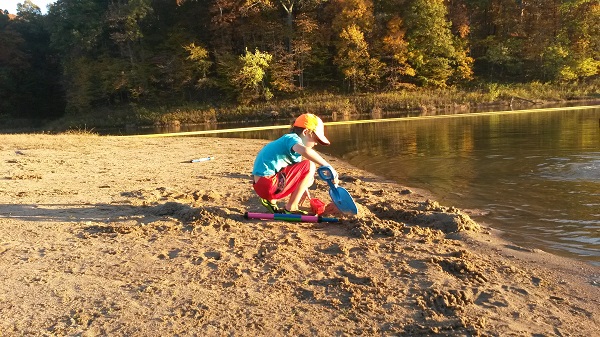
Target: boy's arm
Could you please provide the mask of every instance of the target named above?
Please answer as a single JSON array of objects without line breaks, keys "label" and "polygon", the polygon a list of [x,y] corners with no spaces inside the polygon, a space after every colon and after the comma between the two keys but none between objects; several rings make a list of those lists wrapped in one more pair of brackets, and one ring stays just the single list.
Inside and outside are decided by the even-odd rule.
[{"label": "boy's arm", "polygon": [[333,168],[318,152],[311,148],[306,147],[301,144],[295,144],[292,148],[294,151],[300,154],[305,158],[310,160],[315,163],[321,166],[328,166],[332,169],[334,176],[334,183],[337,184],[339,183],[337,172]]},{"label": "boy's arm", "polygon": [[296,152],[300,154],[305,158],[310,160],[315,163],[321,166],[330,166],[328,162],[317,152],[311,148],[308,148],[298,143],[293,146],[292,149]]}]

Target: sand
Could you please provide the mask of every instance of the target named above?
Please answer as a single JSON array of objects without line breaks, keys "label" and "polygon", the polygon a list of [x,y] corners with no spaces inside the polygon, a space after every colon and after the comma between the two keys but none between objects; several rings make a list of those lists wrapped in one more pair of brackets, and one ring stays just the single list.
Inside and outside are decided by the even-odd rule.
[{"label": "sand", "polygon": [[[354,197],[360,212],[358,216],[340,216],[341,223],[300,223],[243,219],[242,213],[264,211],[251,189],[249,174],[254,157],[266,141],[212,138],[134,138],[85,135],[0,135],[0,322],[0,336],[442,336],[600,336],[600,268],[502,241],[494,230],[470,219],[477,210],[462,210],[435,202],[435,197],[416,189],[399,185],[357,169],[335,158],[329,159],[341,175],[342,184]],[[320,181],[312,195],[329,202],[326,184]],[[214,160],[190,164],[191,159],[214,155]]]}]

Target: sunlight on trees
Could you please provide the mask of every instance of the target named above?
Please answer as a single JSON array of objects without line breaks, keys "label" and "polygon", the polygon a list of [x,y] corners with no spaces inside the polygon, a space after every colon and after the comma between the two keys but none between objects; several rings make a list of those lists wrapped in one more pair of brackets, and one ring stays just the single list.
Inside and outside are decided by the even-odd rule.
[{"label": "sunlight on trees", "polygon": [[600,70],[600,5],[597,0],[562,1],[464,0],[445,1],[441,0],[253,0],[163,1],[141,0],[56,0],[45,15],[29,0],[23,0],[16,17],[0,12],[0,81],[2,109],[16,116],[60,115],[66,111],[82,114],[102,108],[188,104],[218,104],[236,99],[240,102],[262,102],[281,97],[302,97],[304,91],[326,91],[346,93],[405,89],[419,87],[456,87],[468,85],[470,81],[507,82],[575,83],[597,78]]},{"label": "sunlight on trees", "polygon": [[273,97],[265,81],[266,75],[266,69],[269,68],[272,57],[269,53],[260,52],[257,48],[253,54],[247,50],[245,54],[239,57],[240,63],[240,69],[231,79],[232,85],[237,88],[239,93],[238,100],[241,102],[248,102],[259,99],[269,100]]}]

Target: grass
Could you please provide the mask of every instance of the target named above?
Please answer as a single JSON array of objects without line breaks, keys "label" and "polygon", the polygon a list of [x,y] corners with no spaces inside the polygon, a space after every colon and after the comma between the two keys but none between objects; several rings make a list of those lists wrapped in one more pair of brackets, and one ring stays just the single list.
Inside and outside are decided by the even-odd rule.
[{"label": "grass", "polygon": [[72,129],[68,129],[65,131],[60,133],[60,134],[65,135],[71,135],[90,136],[97,136],[100,134],[96,132],[95,132],[93,128],[88,130],[86,126],[82,127],[84,128],[77,127]]}]

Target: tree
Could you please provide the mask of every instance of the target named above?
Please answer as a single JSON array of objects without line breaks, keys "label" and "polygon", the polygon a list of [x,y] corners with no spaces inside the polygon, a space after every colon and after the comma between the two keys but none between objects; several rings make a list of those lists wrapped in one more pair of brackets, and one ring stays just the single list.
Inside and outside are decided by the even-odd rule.
[{"label": "tree", "polygon": [[141,26],[143,21],[152,11],[150,4],[150,0],[121,0],[116,3],[111,4],[107,13],[107,19],[110,30],[109,31],[111,40],[118,46],[121,57],[126,58],[129,63],[128,67],[119,71],[126,73],[127,82],[124,87],[133,99],[138,99],[148,92],[148,76],[150,71],[145,63],[144,48],[141,43],[144,36]]},{"label": "tree", "polygon": [[[287,47],[281,55],[281,57],[276,58],[278,64],[282,64],[284,77],[277,77],[281,79],[287,77],[287,84],[282,81],[277,81],[284,90],[283,91],[291,92],[296,90],[296,87],[302,90],[305,86],[305,69],[315,62],[314,50],[316,45],[320,43],[319,36],[319,26],[315,18],[316,14],[315,11],[322,2],[320,1],[305,1],[301,7],[305,11],[297,14],[294,18],[293,22],[289,22],[289,16],[287,22],[289,32]],[[291,78],[288,74],[292,75]]]},{"label": "tree", "polygon": [[17,6],[17,16],[18,16],[20,20],[30,21],[31,20],[35,20],[35,18],[41,16],[41,9],[30,0],[26,0],[22,3],[18,3]]},{"label": "tree", "polygon": [[379,80],[382,64],[376,59],[370,57],[367,44],[362,33],[357,25],[353,24],[343,29],[340,35],[335,62],[339,67],[344,75],[344,77],[348,82],[353,92],[362,89],[369,88],[371,84],[376,84]]},{"label": "tree", "polygon": [[190,83],[194,84],[197,88],[201,88],[209,85],[210,81],[208,77],[209,70],[213,63],[209,59],[209,54],[207,50],[201,46],[197,46],[193,42],[183,47],[189,55],[185,59],[189,61],[190,67]]},{"label": "tree", "polygon": [[296,91],[295,81],[294,78],[298,73],[296,61],[294,59],[294,52],[288,52],[282,45],[275,45],[273,53],[273,61],[270,67],[270,84],[275,92],[279,92],[288,93]]},{"label": "tree", "polygon": [[600,73],[600,43],[597,39],[600,35],[600,3],[596,1],[583,0],[562,3],[559,8],[561,23],[557,26],[558,35],[556,39],[545,48],[543,67],[551,79],[562,81],[575,80],[594,76]]},{"label": "tree", "polygon": [[104,18],[107,7],[106,1],[100,0],[57,0],[54,4],[50,5],[48,15],[49,30],[51,34],[51,42],[53,47],[62,54],[63,61],[68,62],[70,57],[76,57],[79,55],[84,55],[88,53],[92,55],[97,53],[96,48],[100,45],[105,31]]},{"label": "tree", "polygon": [[392,89],[399,89],[407,81],[404,79],[414,77],[416,73],[409,62],[411,56],[408,43],[405,38],[406,32],[403,26],[402,19],[397,16],[393,16],[388,22],[386,28],[386,33],[382,41],[384,58],[387,62],[388,82],[388,86]]},{"label": "tree", "polygon": [[19,4],[17,15],[12,20],[2,14],[0,33],[0,84],[0,98],[2,110],[7,112],[16,117],[31,119],[47,119],[59,116],[64,111],[62,86],[60,84],[60,70],[56,56],[50,48],[49,34],[46,28],[46,22],[39,8],[30,1]]},{"label": "tree", "polygon": [[0,115],[7,114],[17,116],[20,109],[20,102],[23,98],[19,86],[19,74],[31,67],[24,47],[26,42],[20,33],[15,30],[14,22],[11,21],[7,13],[0,13],[0,44],[3,48],[0,48]]},{"label": "tree", "polygon": [[233,75],[230,80],[232,86],[236,88],[238,92],[238,100],[241,102],[248,102],[259,99],[269,100],[273,97],[265,81],[266,77],[266,69],[269,68],[272,59],[272,55],[268,53],[259,51],[257,48],[253,54],[247,50],[245,54],[239,57],[239,68]]},{"label": "tree", "polygon": [[47,16],[51,47],[55,50],[60,59],[62,70],[62,81],[66,96],[66,110],[71,113],[82,113],[90,109],[95,103],[102,102],[106,105],[108,94],[104,95],[97,88],[107,88],[104,83],[82,83],[84,77],[89,81],[100,78],[96,76],[87,77],[82,75],[89,73],[92,60],[100,58],[108,52],[108,44],[106,40],[106,29],[104,18],[107,7],[106,0],[59,0],[50,6]]},{"label": "tree", "polygon": [[422,85],[444,87],[452,77],[469,79],[471,75],[471,66],[472,60],[468,56],[465,48],[451,32],[451,24],[447,19],[447,9],[443,0],[412,0],[405,15],[407,31],[406,37],[409,44],[409,50],[412,56],[410,63],[416,72],[416,77]]},{"label": "tree", "polygon": [[340,0],[332,5],[336,7],[338,13],[334,18],[332,24],[332,29],[334,33],[334,42],[336,50],[334,62],[338,67],[349,87],[353,92],[364,89],[369,89],[378,85],[383,66],[381,62],[375,58],[372,58],[369,51],[369,45],[365,36],[371,33],[374,21],[373,10],[373,3],[369,0],[354,0],[342,1]]}]

